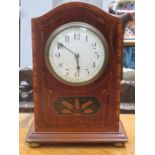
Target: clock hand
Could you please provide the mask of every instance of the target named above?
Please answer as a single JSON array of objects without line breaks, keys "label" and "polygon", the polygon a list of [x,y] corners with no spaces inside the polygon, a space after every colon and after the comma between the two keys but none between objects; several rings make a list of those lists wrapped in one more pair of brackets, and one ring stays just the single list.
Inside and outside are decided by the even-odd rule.
[{"label": "clock hand", "polygon": [[79,64],[79,54],[76,53],[75,55],[77,63],[77,67],[78,75],[79,76],[80,67]]},{"label": "clock hand", "polygon": [[79,54],[74,52],[73,51],[69,49],[61,43],[57,41],[58,44],[67,50],[75,56],[77,64],[77,68],[78,74],[79,75],[80,66],[79,65]]},{"label": "clock hand", "polygon": [[58,44],[67,50],[71,53],[74,54],[75,58],[76,57],[76,53],[75,53],[71,50],[69,49],[61,43],[57,41]]}]

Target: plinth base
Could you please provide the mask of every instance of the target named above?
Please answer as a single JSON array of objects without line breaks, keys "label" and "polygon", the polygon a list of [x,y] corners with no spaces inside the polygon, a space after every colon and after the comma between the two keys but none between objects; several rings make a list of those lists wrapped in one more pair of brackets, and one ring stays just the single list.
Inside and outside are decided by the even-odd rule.
[{"label": "plinth base", "polygon": [[125,142],[129,141],[127,139],[127,137],[125,131],[123,127],[123,125],[120,121],[120,125],[119,130],[118,132],[35,132],[34,122],[30,127],[26,138],[26,141],[29,145],[31,147],[36,147],[41,146],[39,145],[43,143],[64,144],[80,144],[101,143],[112,143],[116,146],[125,146]]}]

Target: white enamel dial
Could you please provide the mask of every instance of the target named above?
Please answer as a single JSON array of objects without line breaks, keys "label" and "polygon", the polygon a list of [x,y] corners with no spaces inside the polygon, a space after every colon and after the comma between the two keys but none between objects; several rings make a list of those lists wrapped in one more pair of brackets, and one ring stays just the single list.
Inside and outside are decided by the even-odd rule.
[{"label": "white enamel dial", "polygon": [[104,38],[103,38],[97,34],[98,30],[91,26],[83,23],[70,23],[72,24],[67,24],[63,27],[59,28],[58,29],[51,37],[48,41],[47,46],[46,58],[49,69],[56,78],[65,82],[66,83],[76,85],[80,84],[83,85],[91,82],[94,81],[103,70],[107,60],[107,52],[105,46],[105,42]]}]

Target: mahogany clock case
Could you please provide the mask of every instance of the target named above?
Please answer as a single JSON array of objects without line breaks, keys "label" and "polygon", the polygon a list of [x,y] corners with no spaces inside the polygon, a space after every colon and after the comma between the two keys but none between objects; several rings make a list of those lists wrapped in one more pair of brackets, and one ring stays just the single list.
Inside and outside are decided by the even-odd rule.
[{"label": "mahogany clock case", "polygon": [[[85,23],[81,22],[70,22],[59,27],[53,32],[51,34],[48,40],[47,41],[45,49],[45,57],[46,63],[48,67],[50,72],[61,82],[65,83],[69,85],[74,86],[86,85],[93,82],[94,81],[104,72],[104,70],[106,67],[108,59],[108,50],[106,41],[103,35],[94,27]],[[50,55],[53,53],[50,53],[50,47],[54,39],[59,33],[60,33],[64,40],[65,44],[65,48],[63,44],[57,40],[56,47],[57,45],[56,53],[53,55],[59,60],[59,64],[56,65],[62,65],[62,61],[64,60],[61,60],[61,64],[59,59],[60,57],[61,49],[63,49],[63,46],[66,50],[67,47],[67,51],[71,52],[72,56],[78,54],[74,52],[76,52],[81,53],[80,55],[81,59],[83,57],[81,54],[84,53],[85,53],[86,56],[86,52],[93,53],[96,60],[90,60],[92,57],[90,59],[90,55],[87,54],[87,57],[85,57],[85,62],[87,58],[89,60],[89,64],[92,63],[92,67],[94,62],[100,58],[101,61],[102,58],[103,62],[103,63],[100,61],[100,64],[102,64],[100,69],[93,78],[90,75],[89,66],[84,66],[80,64],[80,68],[84,68],[83,67],[87,68],[87,71],[85,71],[86,73],[87,79],[80,81],[76,79],[76,82],[71,79],[70,80],[67,78],[64,80],[61,76],[67,77],[65,76],[67,75],[62,75],[59,77],[55,71],[54,71],[50,61]],[[90,32],[95,34],[98,39],[100,39],[103,47],[103,49],[97,49],[100,47],[96,47],[97,44],[96,41],[90,41],[89,38]],[[65,38],[61,33],[61,32],[65,30],[71,29],[74,28],[74,34],[73,32],[69,34],[65,34]],[[80,48],[79,46],[83,47],[82,48],[85,48],[85,46],[91,47],[91,52],[87,49],[87,51],[86,51],[83,49],[82,53],[80,52]],[[70,45],[74,42],[76,42],[76,44],[80,42],[80,43],[82,43],[75,48],[74,46],[68,49],[68,46],[72,46]],[[82,35],[82,37],[80,32],[75,32],[77,31],[81,30],[79,29],[83,30]],[[95,68],[98,68],[95,62],[94,66],[95,65],[93,69],[94,70],[96,71]],[[69,61],[71,63],[68,57],[67,56],[67,61]],[[93,45],[92,47],[92,43],[95,43],[95,46]],[[72,67],[75,64],[71,64]],[[76,74],[72,74],[76,77]],[[100,51],[104,52],[102,53],[102,55]],[[64,66],[60,68],[64,68]],[[73,50],[72,48],[73,48],[75,49]],[[71,48],[72,50],[70,51]],[[88,75],[89,72],[89,77]],[[94,53],[93,51],[94,49]]]},{"label": "mahogany clock case", "polygon": [[[34,98],[34,125],[30,129],[26,139],[27,142],[52,143],[69,143],[73,142],[77,143],[88,142],[86,143],[99,142],[126,142],[127,138],[125,132],[119,119],[120,95],[120,82],[122,75],[122,59],[123,37],[123,19],[107,13],[100,9],[92,5],[79,2],[71,2],[59,6],[42,16],[37,18],[32,19],[32,33],[33,55],[33,76]],[[89,84],[80,86],[72,86],[61,82],[54,77],[50,72],[46,64],[44,55],[46,43],[50,35],[59,27],[67,23],[71,23],[72,22],[82,22],[91,25],[100,31],[105,38],[107,43],[109,56],[107,65],[104,72],[100,76],[98,79]]]}]

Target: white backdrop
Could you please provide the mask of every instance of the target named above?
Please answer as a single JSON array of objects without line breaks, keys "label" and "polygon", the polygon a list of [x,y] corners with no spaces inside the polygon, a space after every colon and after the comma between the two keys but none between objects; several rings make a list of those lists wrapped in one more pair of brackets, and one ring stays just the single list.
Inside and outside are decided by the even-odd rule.
[{"label": "white backdrop", "polygon": [[56,6],[66,2],[74,1],[78,1],[87,2],[95,5],[105,10],[106,11],[108,11],[108,4],[109,0],[32,0],[21,0],[20,5],[21,3],[20,12],[20,67],[31,67],[32,65],[32,45],[31,38],[31,20],[32,18],[40,16],[44,14]]}]

